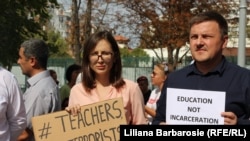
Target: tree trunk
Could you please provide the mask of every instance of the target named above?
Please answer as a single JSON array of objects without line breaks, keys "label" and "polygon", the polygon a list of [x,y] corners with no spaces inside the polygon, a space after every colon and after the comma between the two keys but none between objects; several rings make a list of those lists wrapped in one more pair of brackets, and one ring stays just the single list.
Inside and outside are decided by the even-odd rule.
[{"label": "tree trunk", "polygon": [[[77,3],[77,0],[72,0],[72,22],[73,30],[72,28],[73,40],[73,52],[75,59],[75,60],[77,64],[81,64],[81,53],[80,49],[81,49],[80,38],[80,34],[79,17],[78,15],[79,11],[79,7]],[[79,3],[81,3],[80,1],[82,0],[80,0]]]}]

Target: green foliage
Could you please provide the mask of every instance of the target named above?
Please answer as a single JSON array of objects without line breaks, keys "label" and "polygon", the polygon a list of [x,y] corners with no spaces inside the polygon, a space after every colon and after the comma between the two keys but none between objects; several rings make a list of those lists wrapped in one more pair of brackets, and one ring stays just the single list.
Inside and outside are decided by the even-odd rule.
[{"label": "green foliage", "polygon": [[[22,1],[16,0],[1,0],[0,3],[0,10],[1,8],[0,17],[0,36],[1,34],[0,43],[1,41],[0,48],[0,57],[1,55],[0,63],[5,67],[9,69],[10,69],[13,63],[15,63],[18,58],[18,50],[21,43],[25,40],[29,38],[33,38],[36,35],[44,36],[44,32],[42,30],[42,25],[48,20],[49,16],[47,10],[47,0],[35,0],[37,1],[31,0]],[[51,3],[56,4],[57,4],[57,0],[50,0]]]},{"label": "green foliage", "polygon": [[137,48],[132,50],[130,50],[126,48],[120,48],[121,55],[122,61],[122,63],[124,67],[129,66],[139,66],[139,63],[147,63],[145,64],[149,63],[150,59],[149,55],[142,49],[141,48]]},{"label": "green foliage", "polygon": [[122,57],[149,57],[149,56],[144,50],[140,48],[136,48],[132,50],[125,48],[120,48],[121,56]]},{"label": "green foliage", "polygon": [[217,11],[226,17],[228,17],[232,14],[237,14],[238,9],[234,10],[236,5],[234,1],[222,0],[188,0],[190,1],[182,0],[146,0],[140,1],[123,0],[121,1],[124,5],[124,6],[129,12],[122,16],[130,17],[126,26],[130,27],[132,32],[136,34],[140,33],[139,37],[140,39],[140,47],[151,49],[160,48],[167,48],[168,54],[166,59],[160,59],[163,58],[163,53],[156,54],[157,59],[162,60],[166,60],[172,66],[170,67],[176,69],[184,57],[179,57],[179,52],[181,47],[185,46],[188,41],[189,34],[188,31],[189,27],[188,23],[191,18],[195,15],[199,13],[204,11],[215,10]]},{"label": "green foliage", "polygon": [[250,38],[250,25],[247,25],[246,29],[247,28],[246,30],[248,31],[246,31],[247,33],[247,38]]},{"label": "green foliage", "polygon": [[68,58],[71,56],[68,53],[69,47],[68,49],[68,44],[66,42],[61,36],[59,32],[49,31],[47,35],[48,35],[48,40],[47,42],[50,48],[50,58]]}]

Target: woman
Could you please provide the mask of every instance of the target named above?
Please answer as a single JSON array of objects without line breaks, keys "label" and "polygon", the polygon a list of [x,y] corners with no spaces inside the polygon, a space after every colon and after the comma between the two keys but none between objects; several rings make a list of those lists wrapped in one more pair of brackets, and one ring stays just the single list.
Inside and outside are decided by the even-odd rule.
[{"label": "woman", "polygon": [[85,42],[83,56],[83,60],[82,82],[75,85],[71,90],[69,100],[69,105],[65,110],[75,115],[79,112],[81,106],[115,98],[122,97],[124,106],[127,124],[131,124],[135,125],[140,124],[147,124],[147,119],[145,115],[144,104],[143,97],[139,87],[135,82],[121,78],[122,68],[120,54],[118,45],[111,33],[105,31],[101,31],[94,34]]},{"label": "woman", "polygon": [[161,92],[164,82],[167,78],[168,70],[168,66],[164,63],[159,63],[154,66],[154,69],[151,75],[151,82],[156,88],[153,90],[152,91],[148,100],[145,107],[145,112],[146,110],[148,120],[150,125],[154,116],[155,118],[156,112],[156,103],[158,100],[161,94]]}]

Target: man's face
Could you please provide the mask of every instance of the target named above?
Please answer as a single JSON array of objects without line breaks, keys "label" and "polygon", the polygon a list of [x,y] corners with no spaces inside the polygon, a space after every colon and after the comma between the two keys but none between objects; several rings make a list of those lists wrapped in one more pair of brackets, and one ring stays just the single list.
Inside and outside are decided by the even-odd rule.
[{"label": "man's face", "polygon": [[225,48],[227,44],[227,37],[222,38],[221,31],[220,33],[220,28],[217,22],[213,21],[206,21],[204,22],[203,22],[196,24],[193,25],[190,30],[190,38],[189,36],[190,43],[190,47],[192,55],[193,58],[198,62],[212,62],[217,59],[219,58],[220,59],[222,52],[223,48]]},{"label": "man's face", "polygon": [[17,62],[19,65],[21,69],[23,74],[29,77],[31,76],[32,62],[32,58],[29,58],[29,59],[24,56],[24,49],[22,46],[19,50],[19,57],[17,61]]}]

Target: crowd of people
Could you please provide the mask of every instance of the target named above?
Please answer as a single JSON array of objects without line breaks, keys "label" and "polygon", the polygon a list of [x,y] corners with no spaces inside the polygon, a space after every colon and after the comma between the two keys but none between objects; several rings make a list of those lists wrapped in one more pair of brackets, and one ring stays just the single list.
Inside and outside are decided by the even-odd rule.
[{"label": "crowd of people", "polygon": [[[231,125],[239,125],[250,124],[250,70],[238,66],[227,61],[221,50],[227,47],[228,38],[228,25],[224,17],[220,14],[214,11],[208,11],[196,15],[190,20],[189,37],[190,49],[194,62],[183,68],[170,73],[167,63],[161,63],[155,64],[151,74],[147,74],[138,78],[136,82],[122,78],[122,63],[118,45],[112,34],[107,31],[100,31],[92,34],[85,42],[81,65],[73,64],[66,69],[65,77],[68,82],[59,89],[56,72],[47,69],[47,63],[49,56],[49,49],[47,44],[41,39],[32,39],[25,41],[20,45],[18,63],[24,75],[28,77],[27,82],[27,89],[22,92],[14,75],[0,66],[0,106],[1,116],[0,125],[1,129],[0,134],[0,140],[13,141],[35,141],[31,118],[37,116],[51,113],[62,110],[66,110],[70,114],[76,117],[82,106],[99,102],[115,98],[122,98],[125,112],[126,121],[128,125],[164,125],[171,124],[172,120],[167,120],[170,113],[167,109],[171,108],[174,109],[180,108],[180,105],[175,105],[167,99],[173,95],[171,90],[175,89],[175,92],[184,91],[188,93],[189,91],[202,93],[207,92],[214,95],[214,92],[220,92],[226,96],[220,101],[224,101],[224,111],[219,111],[219,115],[224,120],[218,124]],[[150,90],[148,76],[151,78],[151,83],[155,88]],[[182,96],[179,92],[174,95]]]}]

